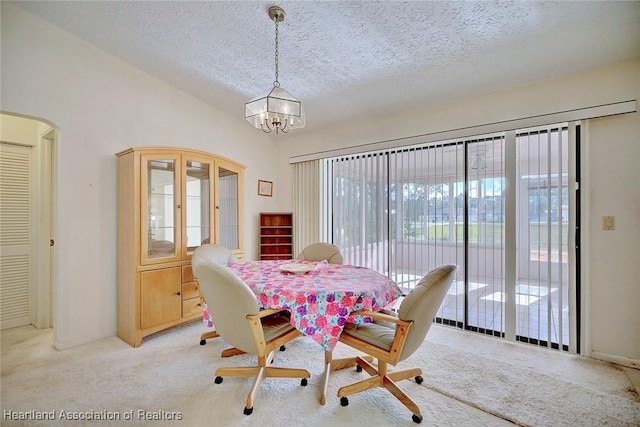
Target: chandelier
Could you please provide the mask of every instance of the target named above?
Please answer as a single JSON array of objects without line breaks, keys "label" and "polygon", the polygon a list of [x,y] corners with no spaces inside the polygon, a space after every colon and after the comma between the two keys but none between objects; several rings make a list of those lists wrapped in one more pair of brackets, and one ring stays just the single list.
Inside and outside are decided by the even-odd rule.
[{"label": "chandelier", "polygon": [[288,133],[295,128],[301,128],[305,126],[305,114],[303,109],[301,103],[284,89],[280,87],[279,79],[278,60],[278,23],[285,20],[285,11],[281,8],[277,6],[273,6],[268,9],[268,17],[275,22],[275,80],[272,88],[263,95],[255,98],[245,104],[245,118],[255,127],[267,133],[274,131],[277,135],[280,132]]}]

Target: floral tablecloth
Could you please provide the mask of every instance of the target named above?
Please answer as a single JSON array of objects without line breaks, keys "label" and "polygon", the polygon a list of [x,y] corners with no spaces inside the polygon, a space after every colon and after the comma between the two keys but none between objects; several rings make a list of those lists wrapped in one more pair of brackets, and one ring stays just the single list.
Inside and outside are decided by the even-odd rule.
[{"label": "floral tablecloth", "polygon": [[[371,269],[358,266],[330,264],[325,261],[321,262],[282,260],[274,261],[251,261],[232,264],[227,266],[255,291],[262,308],[285,309],[291,312],[291,323],[304,334],[309,336],[326,350],[333,350],[346,323],[356,323],[371,322],[370,318],[352,315],[353,312],[363,310],[380,311],[402,295],[401,289],[390,279]],[[293,274],[280,270],[281,266],[293,263],[313,265],[313,270],[303,274]]]}]

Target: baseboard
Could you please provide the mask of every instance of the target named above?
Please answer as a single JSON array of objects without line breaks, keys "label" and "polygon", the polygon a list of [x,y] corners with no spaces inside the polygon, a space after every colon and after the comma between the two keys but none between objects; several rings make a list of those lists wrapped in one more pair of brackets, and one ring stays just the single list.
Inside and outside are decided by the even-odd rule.
[{"label": "baseboard", "polygon": [[70,349],[75,347],[93,342],[102,339],[111,337],[116,336],[117,331],[115,329],[111,331],[89,336],[83,337],[75,340],[62,342],[54,338],[54,348],[57,350],[62,351]]},{"label": "baseboard", "polygon": [[624,366],[636,369],[640,369],[640,360],[636,359],[627,358],[622,356],[613,355],[611,354],[592,351],[590,357],[596,359],[613,363]]}]

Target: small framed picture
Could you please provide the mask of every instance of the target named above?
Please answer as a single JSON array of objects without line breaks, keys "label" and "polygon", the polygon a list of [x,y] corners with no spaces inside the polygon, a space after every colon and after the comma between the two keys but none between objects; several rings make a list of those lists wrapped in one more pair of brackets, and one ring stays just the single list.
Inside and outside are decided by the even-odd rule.
[{"label": "small framed picture", "polygon": [[270,181],[259,180],[258,183],[258,195],[271,197],[273,193],[273,183]]}]

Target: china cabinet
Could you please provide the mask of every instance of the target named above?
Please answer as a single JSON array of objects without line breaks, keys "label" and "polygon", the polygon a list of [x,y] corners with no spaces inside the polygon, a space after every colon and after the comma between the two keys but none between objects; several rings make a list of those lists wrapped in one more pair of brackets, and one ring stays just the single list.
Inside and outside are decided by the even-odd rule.
[{"label": "china cabinet", "polygon": [[139,346],[144,337],[164,329],[201,318],[203,305],[198,286],[191,269],[191,255],[198,246],[207,243],[217,243],[230,248],[239,259],[244,258],[242,232],[244,166],[224,158],[200,151],[185,149],[155,147],[151,148],[132,148],[116,154],[118,161],[118,336],[134,347]]}]

